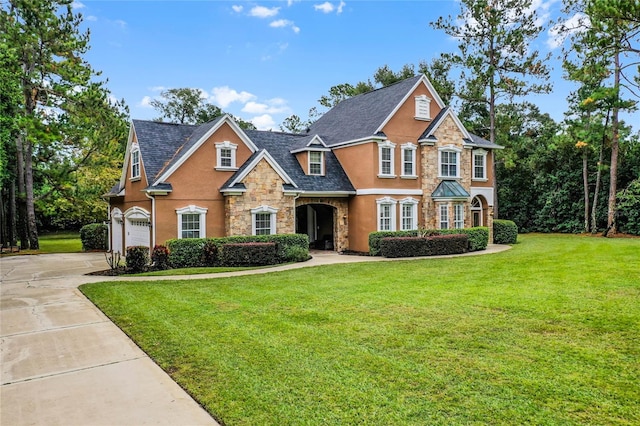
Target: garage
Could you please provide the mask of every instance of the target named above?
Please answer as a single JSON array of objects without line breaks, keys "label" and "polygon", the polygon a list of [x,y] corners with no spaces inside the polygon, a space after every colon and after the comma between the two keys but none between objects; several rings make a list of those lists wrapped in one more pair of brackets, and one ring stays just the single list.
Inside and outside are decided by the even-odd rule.
[{"label": "garage", "polygon": [[150,213],[143,209],[138,207],[133,207],[125,212],[125,247],[138,246],[150,247]]}]

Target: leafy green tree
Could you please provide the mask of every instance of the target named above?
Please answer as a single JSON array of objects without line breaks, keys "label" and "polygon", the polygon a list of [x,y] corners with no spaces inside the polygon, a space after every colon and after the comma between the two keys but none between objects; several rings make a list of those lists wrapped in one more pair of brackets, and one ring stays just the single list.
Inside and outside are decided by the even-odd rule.
[{"label": "leafy green tree", "polygon": [[[202,124],[213,120],[225,114],[220,108],[210,103],[206,102],[202,90],[191,88],[173,88],[161,92],[161,99],[154,99],[149,103],[160,113],[160,117],[156,118],[157,121],[166,120],[170,122],[182,124]],[[231,115],[241,128],[246,129],[255,129],[254,125]]]},{"label": "leafy green tree", "polygon": [[[461,70],[459,87],[457,93],[463,102],[485,105],[488,110],[489,122],[488,138],[492,142],[496,142],[496,107],[500,99],[511,101],[516,97],[521,97],[531,93],[545,93],[550,90],[548,69],[545,63],[546,57],[542,57],[538,51],[531,49],[532,42],[544,29],[538,24],[536,12],[532,7],[532,0],[460,0],[461,10],[458,16],[441,17],[431,25],[459,41],[459,53],[444,54],[442,58]],[[498,217],[497,192],[494,207],[494,215]]]},{"label": "leafy green tree", "polygon": [[[113,121],[102,121],[104,115],[119,115],[109,108],[108,93],[103,83],[95,79],[100,75],[82,58],[88,50],[89,33],[80,31],[82,16],[73,13],[71,0],[10,0],[0,3],[0,42],[14,52],[10,67],[4,68],[8,80],[19,86],[17,125],[12,137],[15,149],[16,170],[15,179],[17,191],[16,200],[21,248],[38,249],[38,212],[36,206],[50,205],[52,193],[68,186],[73,170],[78,171],[81,165],[86,165],[104,148],[105,126],[112,132]],[[56,161],[47,161],[54,154]]]},{"label": "leafy green tree", "polygon": [[608,207],[606,235],[615,234],[616,199],[618,180],[618,163],[620,152],[621,130],[620,111],[632,111],[636,109],[640,79],[638,61],[640,54],[640,1],[636,0],[588,0],[584,2],[569,1],[568,10],[583,13],[586,17],[582,30],[573,32],[571,52],[575,54],[576,69],[578,74],[588,75],[596,73],[602,82],[584,102],[593,103],[597,101],[606,104],[611,111],[611,128]]}]

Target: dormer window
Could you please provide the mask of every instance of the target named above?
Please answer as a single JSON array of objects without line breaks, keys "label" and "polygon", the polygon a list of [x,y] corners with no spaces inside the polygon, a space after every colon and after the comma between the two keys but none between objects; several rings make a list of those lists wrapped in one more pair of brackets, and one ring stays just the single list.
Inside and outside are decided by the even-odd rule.
[{"label": "dormer window", "polygon": [[140,152],[138,146],[134,145],[131,151],[131,179],[140,179],[141,168],[140,165]]},{"label": "dormer window", "polygon": [[308,151],[308,165],[309,175],[320,175],[320,176],[324,175],[324,153],[321,151]]},{"label": "dormer window", "polygon": [[215,144],[216,150],[216,170],[237,170],[236,159],[236,153],[238,145],[232,143],[228,141],[223,142]]},{"label": "dormer window", "polygon": [[431,99],[424,95],[419,96],[415,97],[415,119],[420,120],[431,120],[430,111],[430,105]]}]

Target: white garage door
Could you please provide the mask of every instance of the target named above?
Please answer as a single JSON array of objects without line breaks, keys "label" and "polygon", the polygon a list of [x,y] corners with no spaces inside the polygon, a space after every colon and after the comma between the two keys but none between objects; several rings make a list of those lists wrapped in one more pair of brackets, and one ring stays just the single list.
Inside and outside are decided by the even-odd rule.
[{"label": "white garage door", "polygon": [[134,246],[141,246],[150,247],[150,232],[149,221],[137,219],[127,219],[125,229],[125,241],[127,247]]}]

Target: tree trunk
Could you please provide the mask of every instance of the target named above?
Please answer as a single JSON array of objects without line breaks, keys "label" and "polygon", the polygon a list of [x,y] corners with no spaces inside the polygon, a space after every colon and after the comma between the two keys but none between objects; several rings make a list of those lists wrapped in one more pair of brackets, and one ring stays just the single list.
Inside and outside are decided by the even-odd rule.
[{"label": "tree trunk", "polygon": [[26,197],[25,174],[23,137],[20,133],[16,138],[16,144],[17,192],[16,196],[17,216],[17,226],[18,236],[20,240],[20,249],[29,249],[28,242],[29,244],[27,229],[27,210]]},{"label": "tree trunk", "polygon": [[[619,146],[619,108],[616,102],[612,109],[612,137],[611,150],[610,173],[610,181],[608,205],[607,224],[606,236],[614,235],[616,232],[616,221],[615,223],[616,207],[617,177]],[[620,85],[620,54],[617,50],[614,56],[615,69],[614,72],[614,88],[619,91]],[[617,96],[619,97],[619,92]]]},{"label": "tree trunk", "polygon": [[32,165],[33,159],[33,146],[31,142],[27,140],[26,142],[25,159],[25,178],[26,198],[27,220],[28,237],[30,249],[35,250],[39,250],[39,244],[37,228],[37,223],[35,213],[33,185],[33,169]]},{"label": "tree trunk", "polygon": [[11,182],[9,190],[9,205],[8,212],[9,210],[8,229],[8,238],[11,246],[17,246],[17,221],[16,198],[16,189],[15,176]]},{"label": "tree trunk", "polygon": [[[496,137],[495,102],[496,100],[494,74],[495,76],[495,62],[494,41],[492,37],[490,44],[489,52],[490,58],[490,75],[489,88],[490,92],[489,97],[490,133],[490,143],[495,144]],[[493,215],[494,219],[499,219],[498,200],[498,190],[495,155],[497,150],[493,150],[491,155],[492,161],[492,171],[493,195]]]}]

